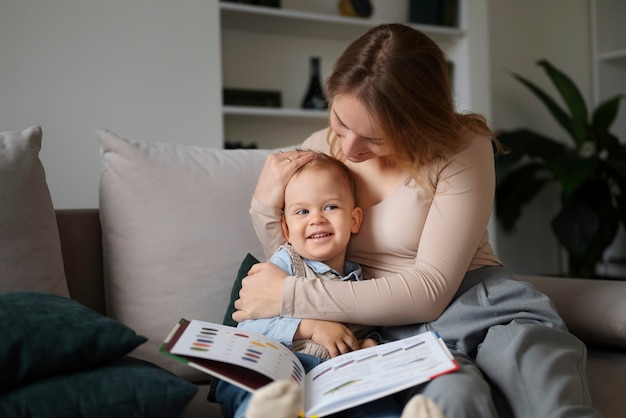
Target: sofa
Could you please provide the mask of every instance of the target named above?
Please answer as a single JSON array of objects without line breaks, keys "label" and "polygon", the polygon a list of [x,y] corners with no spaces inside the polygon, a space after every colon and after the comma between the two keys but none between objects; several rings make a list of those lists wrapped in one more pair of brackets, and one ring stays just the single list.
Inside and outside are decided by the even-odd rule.
[{"label": "sofa", "polygon": [[[43,136],[41,128],[36,126],[17,132],[0,132],[0,275],[0,298],[19,295],[26,316],[49,303],[34,303],[27,297],[51,297],[72,305],[65,317],[107,322],[105,329],[114,327],[132,342],[113,353],[107,351],[101,361],[87,364],[80,360],[80,351],[59,360],[57,369],[25,373],[6,386],[0,380],[0,413],[13,394],[39,387],[43,382],[61,382],[62,396],[87,389],[67,379],[91,373],[91,382],[98,381],[100,374],[121,362],[134,362],[133,388],[161,379],[172,393],[133,394],[125,416],[221,417],[218,406],[206,400],[211,385],[208,376],[159,353],[160,344],[181,317],[222,323],[235,295],[233,283],[246,254],[263,257],[249,218],[248,209],[256,179],[270,150],[220,150],[145,139],[128,140],[106,129],[97,129],[94,147],[100,147],[101,169],[99,208],[77,209],[54,209],[46,182],[45,170],[38,156]],[[593,403],[607,417],[621,417],[626,409],[626,398],[621,393],[626,384],[626,281],[579,279],[521,275],[517,276],[549,295],[571,331],[587,344],[589,380]],[[80,411],[57,416],[111,416],[109,405],[94,405],[88,415]],[[28,394],[56,405],[49,391]],[[64,333],[68,325],[50,326],[52,338]],[[12,350],[12,363],[21,363],[22,353]],[[159,404],[159,410],[143,405],[150,402]],[[42,314],[45,321],[54,312],[49,309]],[[0,367],[10,368],[7,360]]]}]

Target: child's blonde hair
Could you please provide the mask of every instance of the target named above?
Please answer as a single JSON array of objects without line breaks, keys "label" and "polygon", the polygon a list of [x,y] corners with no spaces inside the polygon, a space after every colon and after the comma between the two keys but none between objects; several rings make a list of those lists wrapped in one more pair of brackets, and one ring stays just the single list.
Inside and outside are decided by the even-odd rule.
[{"label": "child's blonde hair", "polygon": [[332,156],[316,151],[312,151],[315,155],[313,159],[308,163],[300,167],[294,174],[295,177],[301,172],[309,168],[321,169],[335,168],[343,175],[348,184],[355,206],[357,205],[356,181],[352,172],[342,161]]}]

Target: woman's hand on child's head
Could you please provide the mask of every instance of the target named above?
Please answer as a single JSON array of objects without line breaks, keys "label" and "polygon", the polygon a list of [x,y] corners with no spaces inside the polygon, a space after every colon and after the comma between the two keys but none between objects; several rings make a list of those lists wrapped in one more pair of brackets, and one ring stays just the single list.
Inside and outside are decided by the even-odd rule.
[{"label": "woman's hand on child's head", "polygon": [[287,275],[283,270],[274,264],[267,262],[255,264],[250,270],[247,277],[242,280],[242,286],[239,293],[239,297],[234,304],[236,311],[232,314],[232,318],[237,322],[241,322],[245,320],[275,317],[280,315],[282,303],[282,289],[284,280]]},{"label": "woman's hand on child's head", "polygon": [[267,205],[277,208],[282,208],[285,188],[289,180],[297,170],[305,164],[311,161],[314,157],[314,153],[310,151],[290,150],[292,151],[281,151],[269,155],[259,177],[254,195],[257,200]]}]

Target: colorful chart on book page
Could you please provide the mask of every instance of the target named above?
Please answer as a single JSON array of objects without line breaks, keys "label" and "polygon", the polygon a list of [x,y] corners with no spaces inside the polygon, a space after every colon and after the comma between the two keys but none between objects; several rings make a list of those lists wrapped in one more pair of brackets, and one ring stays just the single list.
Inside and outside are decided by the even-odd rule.
[{"label": "colorful chart on book page", "polygon": [[209,359],[247,367],[275,379],[289,379],[301,384],[305,374],[295,355],[278,343],[262,335],[231,327],[196,320],[192,320],[184,332],[171,350],[173,354]]}]

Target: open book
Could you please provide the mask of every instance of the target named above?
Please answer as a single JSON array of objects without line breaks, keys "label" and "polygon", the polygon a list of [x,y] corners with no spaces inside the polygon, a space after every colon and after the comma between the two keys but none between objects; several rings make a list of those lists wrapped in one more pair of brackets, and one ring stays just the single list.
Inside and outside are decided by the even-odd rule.
[{"label": "open book", "polygon": [[304,402],[304,412],[306,417],[316,416],[321,417],[371,401],[433,379],[440,375],[458,370],[459,366],[439,336],[429,332],[404,339],[344,354],[326,361],[306,373],[296,355],[283,345],[263,335],[232,327],[203,321],[181,319],[161,346],[160,351],[199,370],[231,383],[251,392],[275,380],[281,379],[294,381],[302,387]]}]

